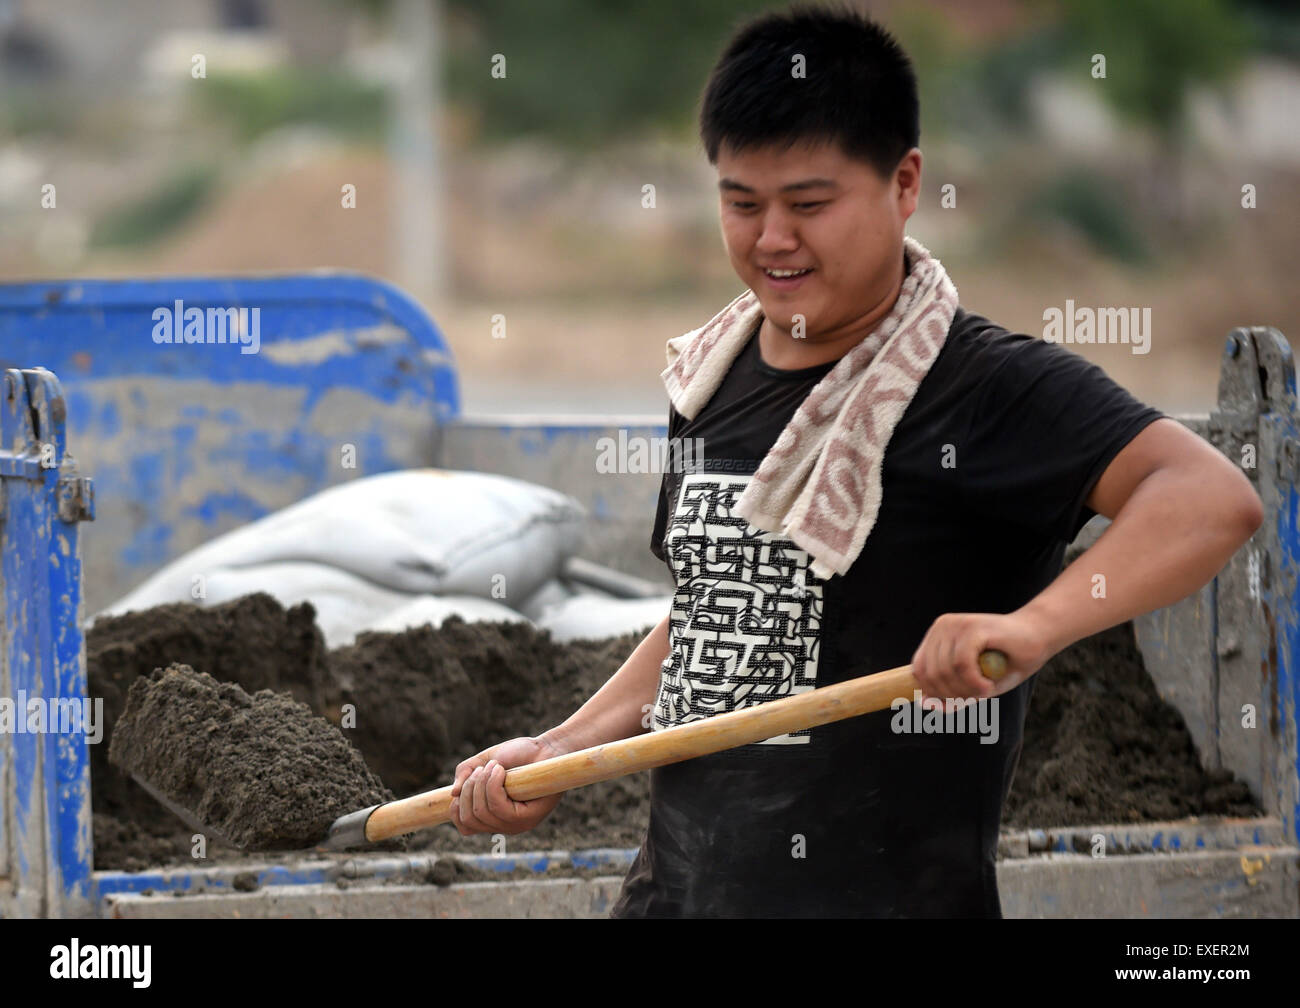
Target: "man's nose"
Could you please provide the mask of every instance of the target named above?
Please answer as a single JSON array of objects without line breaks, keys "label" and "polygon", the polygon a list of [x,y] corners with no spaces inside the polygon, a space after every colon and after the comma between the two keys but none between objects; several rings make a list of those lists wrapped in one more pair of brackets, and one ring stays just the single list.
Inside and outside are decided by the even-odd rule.
[{"label": "man's nose", "polygon": [[764,214],[759,237],[756,243],[758,250],[767,253],[792,249],[799,244],[794,220],[782,208],[773,208]]}]

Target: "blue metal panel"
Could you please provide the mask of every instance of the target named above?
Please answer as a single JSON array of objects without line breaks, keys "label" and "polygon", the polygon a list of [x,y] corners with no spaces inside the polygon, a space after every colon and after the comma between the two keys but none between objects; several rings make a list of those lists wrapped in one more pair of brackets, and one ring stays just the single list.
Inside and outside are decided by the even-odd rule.
[{"label": "blue metal panel", "polygon": [[[78,456],[95,474],[101,496],[113,505],[85,540],[86,598],[92,612],[114,600],[166,562],[195,545],[338,482],[385,471],[433,464],[439,428],[459,413],[457,379],[448,345],[426,314],[401,291],[373,279],[355,274],[320,272],[304,275],[83,280],[0,285],[0,367],[46,366],[62,378]],[[184,343],[185,318],[197,312],[201,323]],[[340,463],[340,451],[347,444],[355,450],[355,467]]]},{"label": "blue metal panel", "polygon": [[[116,280],[83,279],[0,285],[0,365],[37,359],[61,375],[72,399],[78,382],[88,376],[143,375],[201,376],[216,382],[263,380],[276,384],[304,384],[315,394],[334,384],[364,387],[385,401],[397,401],[417,388],[445,420],[460,411],[452,358],[444,338],[421,308],[400,290],[367,276],[323,271],[307,275],[165,278]],[[178,301],[186,308],[260,308],[260,345],[253,353],[245,346],[158,345],[152,336],[158,324],[152,314],[161,308],[172,309]],[[109,414],[86,413],[74,422],[74,432],[114,418]],[[392,362],[419,350],[431,352],[421,360],[407,360],[395,370],[409,376],[407,382],[394,381]],[[311,338],[318,342],[290,355],[287,345]],[[392,326],[410,338],[389,341],[383,326]],[[356,352],[386,347],[391,352],[370,354]],[[285,352],[269,355],[263,351],[277,345]],[[198,364],[192,351],[204,352]]]},{"label": "blue metal panel", "polygon": [[0,702],[7,702],[8,721],[0,738],[0,779],[7,782],[0,824],[0,873],[11,880],[7,912],[27,916],[64,916],[90,913],[93,888],[88,750],[84,722],[60,722],[60,714],[69,709],[56,701],[71,700],[84,715],[86,692],[83,642],[79,627],[81,574],[77,523],[94,515],[91,481],[78,476],[66,448],[66,406],[56,377],[43,369],[5,371],[0,396],[0,464],[3,507],[2,565],[5,629]]},{"label": "blue metal panel", "polygon": [[[1278,696],[1279,713],[1284,732],[1289,738],[1294,769],[1293,784],[1300,779],[1300,750],[1296,740],[1300,730],[1300,512],[1300,494],[1294,484],[1285,496],[1278,517],[1278,532],[1282,547],[1283,583],[1287,589],[1279,603]],[[1289,825],[1291,842],[1300,844],[1300,788],[1293,787],[1290,793]],[[1300,440],[1300,431],[1293,429],[1292,436]]]},{"label": "blue metal panel", "polygon": [[1261,442],[1266,447],[1267,491],[1265,499],[1276,527],[1269,549],[1271,574],[1261,586],[1261,594],[1270,614],[1269,639],[1260,664],[1276,689],[1271,728],[1277,741],[1275,789],[1290,843],[1300,843],[1300,623],[1300,414],[1294,358],[1289,342],[1274,328],[1258,327],[1252,330],[1263,364],[1262,375],[1269,385],[1264,389],[1268,408],[1259,419]]},{"label": "blue metal panel", "polygon": [[625,874],[635,858],[637,848],[599,848],[573,851],[537,851],[508,855],[476,854],[426,855],[417,854],[402,856],[364,854],[344,859],[306,859],[272,864],[254,862],[207,866],[199,865],[133,872],[101,871],[94,874],[98,898],[121,893],[153,893],[236,892],[235,878],[252,874],[258,886],[290,886],[329,883],[343,879],[377,881],[402,878],[415,882],[424,881],[440,856],[449,856],[476,868],[504,873],[525,869],[544,875],[551,866],[571,866],[582,869],[603,868],[611,874]]}]

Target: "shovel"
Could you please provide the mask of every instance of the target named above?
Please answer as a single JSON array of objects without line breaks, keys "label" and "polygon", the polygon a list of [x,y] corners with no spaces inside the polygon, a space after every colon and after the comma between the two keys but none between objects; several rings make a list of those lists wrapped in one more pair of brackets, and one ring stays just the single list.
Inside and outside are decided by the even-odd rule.
[{"label": "shovel", "polygon": [[[919,685],[907,665],[666,729],[608,743],[508,770],[504,781],[507,794],[515,801],[526,801],[630,774],[884,709],[898,698],[910,703]],[[333,851],[379,842],[450,821],[451,785],[359,810],[337,818],[315,850]],[[130,776],[161,804],[196,831],[238,847],[220,831],[200,822],[197,815],[165,794],[142,775],[132,772]],[[1001,651],[985,650],[978,659],[983,676],[995,682],[1007,673],[1007,659]]]},{"label": "shovel", "polygon": [[[910,703],[919,685],[907,665],[669,728],[600,745],[508,770],[504,782],[507,793],[514,801],[526,801],[661,766],[884,709],[900,698]],[[336,850],[377,842],[450,821],[451,785],[345,814],[334,822],[319,849]],[[1007,673],[1007,657],[998,650],[985,650],[978,659],[983,676],[996,682]]]}]

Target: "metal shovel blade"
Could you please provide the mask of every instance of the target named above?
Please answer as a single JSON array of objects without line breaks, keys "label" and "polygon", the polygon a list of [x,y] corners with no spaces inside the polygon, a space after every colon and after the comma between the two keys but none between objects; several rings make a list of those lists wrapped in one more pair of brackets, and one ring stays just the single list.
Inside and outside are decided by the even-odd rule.
[{"label": "metal shovel blade", "polygon": [[147,779],[133,772],[131,778],[164,807],[197,833],[214,838],[223,843],[242,850],[243,846],[234,842],[224,833],[201,822],[193,811],[177,803],[153,786]]},{"label": "metal shovel blade", "polygon": [[[369,843],[365,835],[365,826],[369,815],[380,805],[374,805],[339,817],[331,826],[326,836],[318,844],[301,850],[341,851],[348,848],[365,846]],[[197,833],[201,833],[239,850],[246,850],[246,845],[236,843],[227,835],[221,831],[201,822],[192,810],[176,802],[157,789],[146,778],[131,772],[131,778],[164,807]]]}]

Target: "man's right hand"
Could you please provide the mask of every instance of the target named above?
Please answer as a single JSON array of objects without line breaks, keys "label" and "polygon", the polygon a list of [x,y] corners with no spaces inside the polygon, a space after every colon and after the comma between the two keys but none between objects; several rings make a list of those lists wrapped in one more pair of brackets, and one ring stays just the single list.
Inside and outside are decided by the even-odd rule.
[{"label": "man's right hand", "polygon": [[465,836],[484,833],[518,834],[532,829],[556,807],[562,795],[547,796],[527,801],[515,801],[506,794],[504,783],[506,770],[565,754],[556,744],[542,738],[521,737],[499,743],[460,763],[456,770],[450,814],[451,822]]}]

